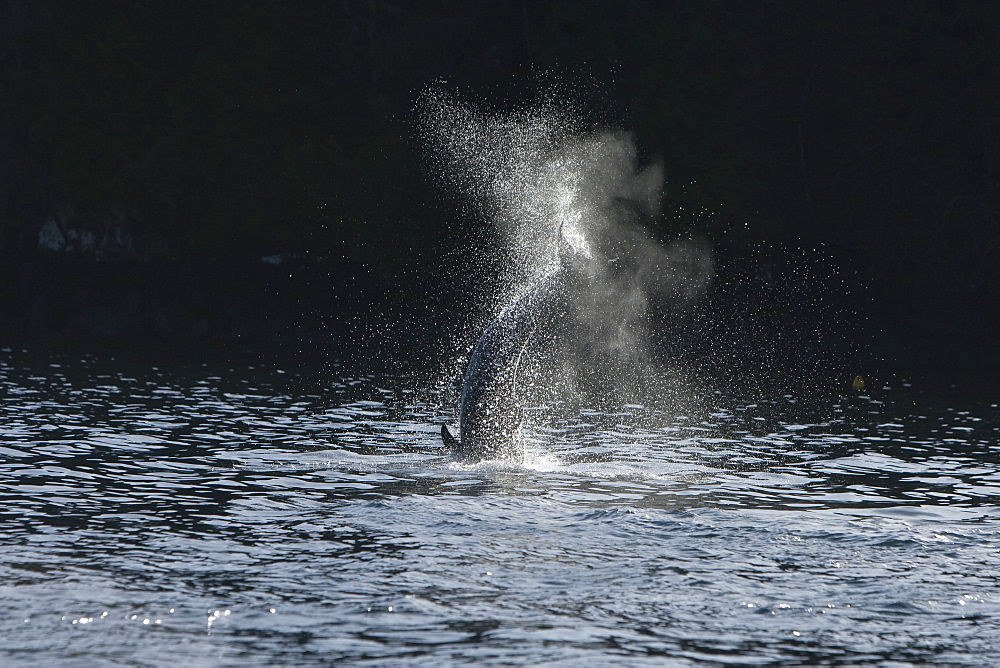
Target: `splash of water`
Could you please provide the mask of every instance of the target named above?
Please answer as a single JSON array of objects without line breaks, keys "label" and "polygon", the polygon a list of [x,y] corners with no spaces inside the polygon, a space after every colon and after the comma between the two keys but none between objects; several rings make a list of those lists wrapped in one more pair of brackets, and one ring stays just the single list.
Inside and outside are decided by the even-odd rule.
[{"label": "splash of water", "polygon": [[532,363],[525,368],[521,400],[524,405],[583,402],[611,407],[639,399],[648,404],[689,405],[695,393],[690,372],[658,357],[650,345],[650,301],[687,305],[704,293],[712,276],[712,259],[705,246],[681,239],[662,246],[645,229],[660,214],[664,169],[658,160],[643,164],[633,137],[623,131],[587,128],[572,102],[553,94],[535,107],[508,112],[490,112],[443,88],[425,90],[418,102],[429,166],[449,195],[458,200],[468,215],[493,227],[501,248],[468,249],[471,257],[500,252],[507,258],[489,304],[494,315],[518,297],[526,287],[558,265],[560,236],[569,244],[587,279],[573,284],[569,312],[560,327],[537,337],[527,351]]}]

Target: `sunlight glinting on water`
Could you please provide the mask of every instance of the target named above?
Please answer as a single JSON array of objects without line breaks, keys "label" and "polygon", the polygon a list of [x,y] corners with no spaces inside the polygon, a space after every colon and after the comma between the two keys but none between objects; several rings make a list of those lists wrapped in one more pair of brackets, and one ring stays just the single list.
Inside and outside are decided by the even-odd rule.
[{"label": "sunlight glinting on water", "polygon": [[74,654],[112,662],[160,662],[165,654],[186,663],[244,662],[261,651],[269,663],[296,662],[315,651],[332,660],[391,662],[418,655],[427,661],[585,661],[616,654],[626,663],[643,663],[663,652],[685,662],[744,656],[750,643],[758,657],[797,662],[882,659],[976,664],[995,653],[1000,604],[996,586],[1000,508],[1000,415],[995,404],[949,405],[901,394],[821,398],[785,395],[748,401],[717,395],[703,411],[679,414],[632,404],[609,411],[555,404],[528,410],[523,461],[462,464],[445,455],[437,423],[454,418],[435,378],[352,376],[255,367],[117,368],[111,361],[36,358],[12,352],[0,367],[0,498],[0,572],[5,661],[39,663]]}]

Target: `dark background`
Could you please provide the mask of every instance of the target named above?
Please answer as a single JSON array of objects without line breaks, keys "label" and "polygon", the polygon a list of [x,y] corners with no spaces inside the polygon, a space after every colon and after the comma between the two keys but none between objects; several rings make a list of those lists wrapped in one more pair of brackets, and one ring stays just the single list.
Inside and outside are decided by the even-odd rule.
[{"label": "dark background", "polygon": [[[270,2],[58,2],[2,0],[0,4],[0,346],[98,346],[106,350],[244,350],[293,355],[316,363],[347,356],[428,362],[451,348],[450,332],[471,336],[464,312],[475,303],[477,273],[462,258],[469,244],[486,243],[480,228],[433,184],[422,161],[413,103],[436,80],[497,110],[532,104],[551,81],[563,81],[595,121],[633,131],[643,151],[666,162],[668,210],[650,224],[658,237],[694,236],[712,242],[720,271],[711,311],[821,331],[840,379],[862,372],[886,381],[907,375],[931,383],[995,385],[1000,363],[995,327],[1000,289],[1000,60],[997,56],[1000,4],[987,2],[647,2],[643,1],[421,2],[374,0]],[[64,239],[59,251],[39,246],[39,231],[50,218]]]}]

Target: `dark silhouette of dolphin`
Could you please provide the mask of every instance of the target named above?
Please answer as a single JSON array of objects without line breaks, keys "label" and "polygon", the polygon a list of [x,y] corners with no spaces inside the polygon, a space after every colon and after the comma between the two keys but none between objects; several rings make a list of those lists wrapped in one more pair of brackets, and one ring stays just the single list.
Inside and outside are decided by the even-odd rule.
[{"label": "dark silhouette of dolphin", "polygon": [[571,284],[579,278],[579,272],[573,261],[572,253],[560,232],[560,267],[540,279],[488,325],[473,350],[466,369],[460,405],[460,441],[451,434],[446,425],[441,426],[442,440],[455,456],[467,460],[511,458],[518,453],[518,440],[522,417],[517,391],[518,372],[524,352],[533,335],[540,330],[545,330],[568,310]]}]

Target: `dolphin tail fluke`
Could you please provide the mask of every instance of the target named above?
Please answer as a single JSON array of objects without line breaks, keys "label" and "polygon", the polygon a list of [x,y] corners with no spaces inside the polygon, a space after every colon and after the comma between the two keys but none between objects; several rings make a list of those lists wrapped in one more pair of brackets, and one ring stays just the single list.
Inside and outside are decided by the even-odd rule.
[{"label": "dolphin tail fluke", "polygon": [[445,424],[441,424],[441,433],[442,439],[446,448],[453,452],[457,451],[459,447],[459,442],[450,432]]}]

